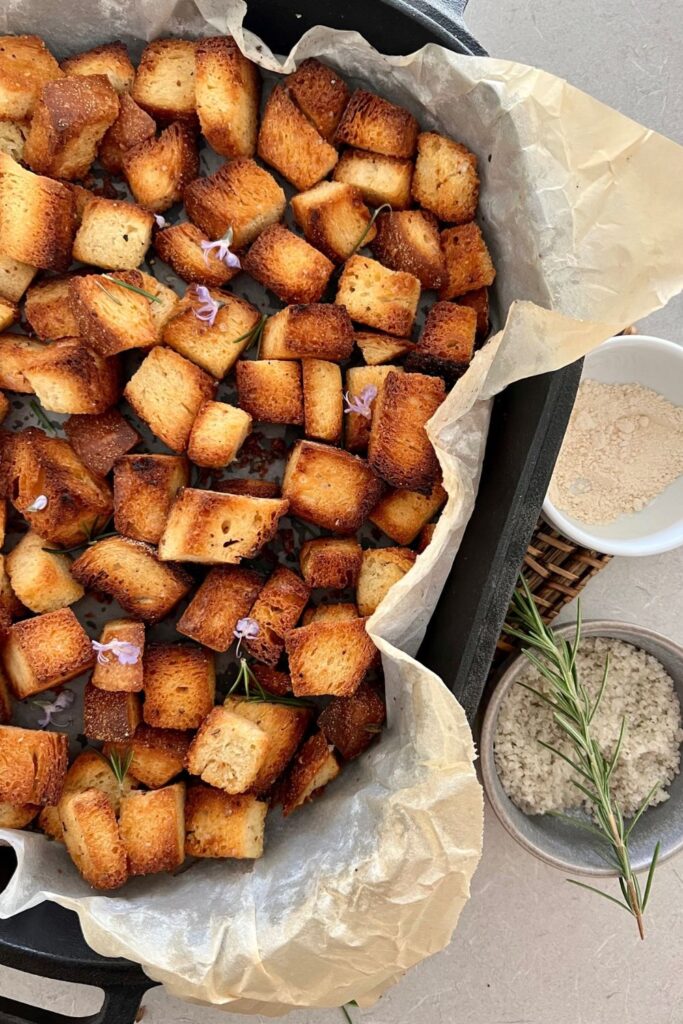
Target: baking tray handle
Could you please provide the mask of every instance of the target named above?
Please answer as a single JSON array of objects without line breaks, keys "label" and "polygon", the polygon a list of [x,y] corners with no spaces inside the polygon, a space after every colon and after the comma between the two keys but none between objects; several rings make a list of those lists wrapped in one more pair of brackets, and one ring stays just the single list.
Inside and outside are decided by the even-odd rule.
[{"label": "baking tray handle", "polygon": [[151,982],[141,986],[118,986],[104,989],[104,1001],[102,1007],[94,1014],[84,1017],[67,1016],[50,1010],[19,1003],[9,999],[0,997],[0,1024],[134,1024],[144,993],[156,983]]}]

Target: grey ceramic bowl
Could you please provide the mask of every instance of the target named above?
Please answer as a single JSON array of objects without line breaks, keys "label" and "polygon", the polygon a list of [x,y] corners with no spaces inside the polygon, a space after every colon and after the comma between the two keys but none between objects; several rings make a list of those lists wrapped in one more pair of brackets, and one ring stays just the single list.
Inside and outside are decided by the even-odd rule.
[{"label": "grey ceramic bowl", "polygon": [[[499,819],[510,835],[531,853],[554,866],[573,873],[610,876],[616,873],[600,856],[591,835],[552,815],[528,815],[519,810],[506,795],[496,772],[493,746],[499,709],[509,689],[513,686],[528,663],[520,654],[512,660],[501,676],[486,710],[480,740],[481,769],[486,793]],[[660,860],[671,856],[683,847],[683,773],[676,776],[670,788],[670,798],[663,803],[644,812],[631,837],[631,859],[636,871],[648,866],[656,841],[661,840]],[[628,623],[595,620],[583,622],[582,635],[612,638],[633,644],[657,658],[674,680],[679,699],[683,705],[683,648],[660,634]],[[574,637],[575,624],[555,629],[557,634],[566,638]]]}]

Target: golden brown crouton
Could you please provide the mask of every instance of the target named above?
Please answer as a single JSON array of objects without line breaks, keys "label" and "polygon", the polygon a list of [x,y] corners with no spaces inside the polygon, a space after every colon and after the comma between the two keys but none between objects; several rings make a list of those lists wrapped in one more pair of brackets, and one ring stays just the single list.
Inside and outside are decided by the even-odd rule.
[{"label": "golden brown crouton", "polygon": [[206,782],[230,794],[238,794],[247,791],[255,782],[266,760],[270,743],[267,733],[254,723],[224,707],[215,707],[204,720],[190,745],[186,760],[186,767],[191,774],[199,776]]},{"label": "golden brown crouton", "polygon": [[293,197],[291,203],[295,219],[309,241],[333,261],[342,262],[349,257],[362,245],[369,244],[375,236],[376,229],[371,223],[371,215],[359,190],[351,185],[334,181],[323,181],[311,189]]},{"label": "golden brown crouton", "polygon": [[419,205],[432,212],[442,221],[460,224],[473,220],[476,213],[479,189],[479,181],[476,156],[462,145],[446,137],[433,132],[421,132],[417,141],[417,156],[412,184],[412,196]]},{"label": "golden brown crouton", "polygon": [[125,658],[118,655],[116,650],[100,650],[97,654],[97,659],[91,679],[92,685],[104,691],[134,693],[143,690],[143,656],[145,644],[145,625],[132,619],[110,619],[104,624],[98,642],[106,647],[114,642],[128,645]]},{"label": "golden brown crouton", "polygon": [[215,485],[215,490],[224,493],[247,495],[264,498],[275,498],[280,497],[280,487],[276,482],[257,478],[231,478],[219,481]]},{"label": "golden brown crouton", "polygon": [[135,204],[121,201],[95,197],[87,203],[79,229],[74,240],[73,259],[107,269],[135,269],[142,263],[151,242],[154,223],[153,215]]},{"label": "golden brown crouton", "polygon": [[272,175],[249,158],[237,158],[226,163],[212,175],[196,179],[185,190],[183,198],[188,216],[211,240],[224,237],[230,227],[233,231],[233,248],[238,251],[253,242],[265,228],[279,221],[284,214],[286,203],[285,193]]},{"label": "golden brown crouton", "polygon": [[358,607],[352,603],[344,602],[346,603],[326,603],[315,606],[309,606],[304,612],[302,619],[302,625],[307,626],[314,622],[329,621],[347,621],[359,618]]},{"label": "golden brown crouton", "polygon": [[226,466],[235,459],[240,448],[250,432],[252,424],[251,416],[234,406],[221,402],[207,401],[199,409],[191,430],[188,445],[188,456],[193,463],[202,467],[219,468]]},{"label": "golden brown crouton", "polygon": [[184,816],[185,786],[183,782],[149,792],[133,791],[122,798],[119,825],[120,834],[127,854],[130,876],[145,875],[165,871],[172,871],[181,865],[185,856],[185,821]]},{"label": "golden brown crouton", "polygon": [[186,448],[194,418],[203,402],[213,398],[216,383],[203,370],[171,349],[164,347],[156,347],[150,352],[130,379],[124,391],[125,396],[135,411],[149,426],[153,433],[175,452],[183,452]]},{"label": "golden brown crouton", "polygon": [[260,76],[257,66],[243,55],[232,37],[220,36],[201,40],[196,51],[196,107],[202,132],[208,142],[216,152],[227,157],[252,157],[256,148],[260,91]]},{"label": "golden brown crouton", "polygon": [[301,364],[302,373],[305,435],[310,437],[333,443],[339,442],[342,434],[343,420],[342,370],[336,363],[315,359],[304,359]]},{"label": "golden brown crouton", "polygon": [[21,120],[31,116],[44,84],[63,77],[63,73],[42,39],[34,35],[0,35],[0,117]]},{"label": "golden brown crouton", "polygon": [[489,334],[490,327],[489,318],[489,303],[488,290],[485,286],[481,288],[470,292],[458,298],[458,304],[461,306],[467,306],[475,310],[477,317],[477,321],[476,334],[478,343]]},{"label": "golden brown crouton", "polygon": [[346,396],[350,407],[357,399],[371,412],[369,416],[361,412],[348,411],[345,416],[345,447],[351,452],[364,452],[367,448],[370,436],[371,427],[378,396],[389,373],[403,373],[403,367],[389,365],[385,366],[362,366],[348,368],[346,375]]},{"label": "golden brown crouton", "polygon": [[[60,800],[71,794],[89,789],[101,791],[109,800],[118,815],[121,797],[130,791],[137,783],[130,773],[126,774],[122,782],[118,780],[108,760],[108,754],[103,755],[98,750],[86,749],[76,757],[67,772]],[[64,843],[63,833],[58,804],[43,807],[39,817],[38,824],[42,831],[57,841]]]},{"label": "golden brown crouton", "polygon": [[215,667],[213,654],[199,646],[179,644],[164,645],[154,644],[146,647],[143,664],[145,701],[143,709],[144,723],[158,728],[185,730],[197,728],[213,707],[215,694]]},{"label": "golden brown crouton", "polygon": [[155,622],[163,619],[190,590],[193,580],[178,566],[162,563],[158,560],[155,550],[147,544],[121,537],[113,537],[104,539],[89,547],[75,562],[71,570],[75,578],[85,586],[112,595],[128,613],[147,622]]},{"label": "golden brown crouton", "polygon": [[15,260],[10,257],[5,253],[0,253],[0,296],[5,300],[15,302],[19,301],[37,273],[37,268]]},{"label": "golden brown crouton", "polygon": [[352,320],[365,324],[376,329],[401,336],[408,336],[411,332],[417,310],[421,289],[419,280],[412,274],[391,270],[374,260],[354,254],[345,264],[339,282],[335,302],[345,306]]},{"label": "golden brown crouton", "polygon": [[356,538],[319,538],[303,543],[300,553],[300,568],[305,581],[311,588],[322,588],[339,590],[355,586],[362,561],[362,549]]},{"label": "golden brown crouton", "polygon": [[373,93],[358,89],[352,95],[343,113],[335,134],[335,141],[388,156],[403,158],[412,157],[415,152],[419,127],[415,118],[406,110]]},{"label": "golden brown crouton", "polygon": [[225,292],[210,290],[211,298],[220,304],[213,324],[198,319],[196,312],[202,302],[194,286],[187,290],[174,315],[165,326],[163,332],[163,342],[220,380],[227,375],[243,350],[248,347],[261,318],[258,310],[247,301]]},{"label": "golden brown crouton", "polygon": [[495,278],[495,269],[479,226],[474,221],[461,226],[450,228],[441,233],[441,241],[446,263],[446,276],[439,293],[439,299],[444,300],[456,298],[466,293],[490,286]]},{"label": "golden brown crouton", "polygon": [[348,359],[353,351],[353,328],[349,315],[344,307],[328,303],[313,303],[289,306],[268,318],[264,327],[260,350],[260,359],[300,359],[308,357],[336,362]]},{"label": "golden brown crouton", "polygon": [[18,806],[5,802],[0,802],[0,828],[9,828],[20,829],[24,828],[33,821],[40,809],[39,805],[31,804],[26,804]]},{"label": "golden brown crouton", "polygon": [[269,666],[254,662],[251,667],[253,673],[261,687],[268,692],[277,696],[285,696],[291,694],[291,680],[287,672],[281,671]]},{"label": "golden brown crouton", "polygon": [[226,708],[254,723],[265,732],[269,740],[266,756],[256,778],[250,787],[252,792],[261,795],[268,791],[284,770],[296,751],[310,723],[312,716],[311,710],[305,707],[299,708],[261,701],[254,702],[234,697],[228,697],[225,703]]},{"label": "golden brown crouton", "polygon": [[197,857],[254,859],[262,856],[265,820],[269,805],[252,794],[230,795],[216,788],[199,784],[188,787],[186,803],[186,833],[185,850],[187,855]]},{"label": "golden brown crouton", "polygon": [[90,639],[69,607],[57,610],[15,623],[11,627],[2,652],[2,659],[13,692],[20,699],[57,687],[81,674],[93,666],[95,658]]},{"label": "golden brown crouton", "polygon": [[121,840],[114,808],[106,794],[96,788],[68,794],[58,805],[65,845],[74,863],[86,881],[97,889],[115,889],[124,883],[128,876],[126,851]]},{"label": "golden brown crouton", "polygon": [[[26,170],[4,153],[0,153],[0,235],[2,239],[3,257],[44,269],[66,270],[71,262],[71,248],[76,225],[74,195],[66,185]],[[16,280],[18,271],[11,275]],[[13,297],[5,292],[6,297]]]},{"label": "golden brown crouton", "polygon": [[132,756],[127,778],[131,777],[151,789],[157,789],[167,783],[182,771],[190,741],[191,733],[179,730],[154,728],[143,723],[137,729],[133,738],[122,744],[111,743],[104,746],[104,754],[108,757],[113,751],[124,757],[128,751]]},{"label": "golden brown crouton", "polygon": [[239,272],[239,268],[228,267],[224,261],[217,258],[214,252],[201,249],[202,243],[209,243],[208,237],[197,227],[188,221],[164,229],[157,233],[154,240],[154,246],[161,259],[170,265],[174,272],[186,282],[204,285],[211,288],[218,288],[228,282]]},{"label": "golden brown crouton", "polygon": [[439,474],[439,464],[435,452],[426,432],[425,425],[445,398],[445,387],[442,379],[415,373],[398,374],[392,371],[387,377],[379,393],[373,417],[368,452],[368,461],[373,470],[392,486],[429,493]]},{"label": "golden brown crouton", "polygon": [[135,199],[142,207],[155,213],[163,213],[182,198],[185,187],[197,178],[199,171],[199,161],[195,134],[190,127],[180,122],[174,122],[157,137],[150,137],[123,152],[121,159],[123,171]]},{"label": "golden brown crouton", "polygon": [[286,637],[286,649],[289,661],[293,693],[297,696],[313,696],[326,695],[349,696],[354,693],[375,660],[376,649],[366,630],[366,620],[362,618],[348,620],[335,618],[290,630]]},{"label": "golden brown crouton", "polygon": [[410,351],[413,347],[412,343],[402,338],[398,338],[391,335],[360,331],[356,331],[354,336],[356,344],[361,351],[365,363],[370,366],[376,366],[391,363]]},{"label": "golden brown crouton", "polygon": [[377,207],[387,203],[395,210],[402,210],[408,208],[411,200],[410,191],[413,168],[412,160],[391,157],[369,152],[359,149],[349,149],[344,152],[334,170],[333,177],[335,181],[343,182],[356,187],[367,202]]},{"label": "golden brown crouton", "polygon": [[133,735],[141,720],[141,708],[138,694],[130,692],[105,691],[96,687],[89,683],[85,686],[83,702],[83,732],[89,740],[124,741]]},{"label": "golden brown crouton", "polygon": [[317,303],[325,290],[334,268],[333,263],[311,245],[281,225],[275,223],[261,233],[249,250],[243,261],[243,269],[286,303]]},{"label": "golden brown crouton", "polygon": [[365,461],[344,451],[304,439],[296,443],[290,452],[282,485],[283,497],[288,499],[291,514],[336,533],[347,534],[357,531],[381,494],[381,483]]},{"label": "golden brown crouton", "polygon": [[424,494],[409,490],[401,489],[393,490],[384,495],[370,513],[369,519],[382,529],[384,533],[397,543],[404,545],[411,544],[422,528],[446,502],[447,494],[439,481],[433,485],[430,493]]},{"label": "golden brown crouton", "polygon": [[12,699],[8,681],[4,673],[0,663],[0,724],[6,724],[11,720],[12,714]]},{"label": "golden brown crouton", "polygon": [[157,343],[159,334],[152,306],[160,304],[133,289],[145,290],[143,276],[138,270],[127,270],[113,274],[76,276],[69,281],[69,298],[81,337],[87,338],[89,345],[104,357],[109,357],[131,348],[149,348]]},{"label": "golden brown crouton", "polygon": [[259,359],[257,360],[239,360],[236,365],[236,380],[239,406],[256,422],[302,424],[304,419],[302,375],[300,363],[277,360]]},{"label": "golden brown crouton", "polygon": [[71,559],[66,555],[56,554],[44,549],[49,547],[48,541],[29,530],[6,557],[6,566],[13,590],[24,606],[36,613],[44,613],[58,610],[74,603],[84,596],[84,590],[73,578],[70,573]]},{"label": "golden brown crouton", "polygon": [[0,297],[0,331],[4,331],[19,319],[19,310],[16,304]]},{"label": "golden brown crouton", "polygon": [[123,169],[123,157],[126,152],[141,143],[156,136],[156,124],[153,118],[147,113],[126,93],[120,97],[119,113],[115,121],[105,134],[99,146],[98,155],[99,161],[110,174],[121,174]]},{"label": "golden brown crouton", "polygon": [[394,583],[403,577],[413,565],[417,556],[410,548],[378,548],[363,551],[362,564],[356,587],[356,598],[360,616],[368,616],[372,615]]},{"label": "golden brown crouton", "polygon": [[[9,398],[0,391],[0,423],[5,419],[9,412],[10,408]],[[0,503],[4,510],[4,501],[0,499]],[[0,531],[0,544],[2,541],[2,531]]]},{"label": "golden brown crouton", "polygon": [[159,557],[163,560],[176,560],[215,564],[237,564],[243,558],[251,558],[276,534],[280,517],[287,513],[288,501],[279,499],[266,499],[187,488],[182,488],[170,511],[159,545]]},{"label": "golden brown crouton", "polygon": [[142,54],[131,93],[134,100],[154,117],[169,120],[181,119],[192,120],[195,116],[195,57],[198,44],[194,41],[174,38],[165,38],[148,43]]},{"label": "golden brown crouton", "polygon": [[382,727],[386,716],[386,709],[383,701],[377,692],[364,681],[353,696],[345,698],[336,697],[331,700],[318,719],[318,724],[328,742],[334,745],[347,761],[357,757],[366,750]]},{"label": "golden brown crouton", "polygon": [[114,464],[114,522],[117,531],[126,536],[153,544],[157,544],[163,532],[170,508],[179,489],[189,483],[189,465],[185,457],[150,454],[122,456]]},{"label": "golden brown crouton", "polygon": [[282,812],[286,817],[303,804],[321,794],[327,784],[333,780],[340,772],[340,766],[332,750],[321,732],[316,732],[303,745],[278,789],[278,794],[282,804]]},{"label": "golden brown crouton", "polygon": [[25,375],[26,368],[35,363],[42,353],[46,351],[45,346],[21,335],[9,333],[0,335],[0,386],[8,390],[28,394],[32,393],[32,389]]},{"label": "golden brown crouton", "polygon": [[431,542],[436,528],[436,522],[425,524],[421,529],[418,537],[417,548],[418,553],[422,553],[428,546]]},{"label": "golden brown crouton", "polygon": [[435,289],[441,286],[445,273],[445,262],[441,249],[438,222],[432,214],[419,210],[381,213],[377,219],[377,234],[371,245],[373,253],[380,262],[391,269],[410,273],[419,279],[424,288]]},{"label": "golden brown crouton", "polygon": [[63,427],[68,440],[85,465],[96,475],[104,477],[111,471],[117,458],[125,454],[139,443],[140,435],[117,410],[112,408],[98,415],[82,415],[72,416],[64,423]]},{"label": "golden brown crouton", "polygon": [[129,93],[135,77],[135,69],[130,59],[126,46],[120,42],[111,42],[77,54],[61,62],[61,69],[67,76],[81,76],[104,75],[118,94]]},{"label": "golden brown crouton", "polygon": [[211,569],[198,589],[176,625],[178,632],[215,651],[225,652],[235,640],[234,631],[238,620],[247,616],[263,584],[262,578],[255,572],[249,569],[230,566]]},{"label": "golden brown crouton", "polygon": [[350,97],[350,91],[341,76],[331,68],[314,58],[310,58],[303,61],[284,81],[289,94],[296,104],[325,140],[331,142],[344,109]]},{"label": "golden brown crouton", "polygon": [[23,151],[30,124],[28,121],[19,121],[0,119],[0,151],[6,153],[17,162],[21,162],[23,157]]},{"label": "golden brown crouton", "polygon": [[76,338],[79,334],[79,327],[70,304],[70,291],[69,287],[72,275],[66,275],[45,279],[30,287],[27,293],[24,310],[26,318],[32,329],[39,338],[52,341],[67,337]]},{"label": "golden brown crouton", "polygon": [[95,414],[103,412],[118,401],[121,393],[120,373],[117,359],[106,359],[77,338],[61,338],[47,346],[34,363],[27,365],[24,375],[40,403],[46,410],[66,414]]},{"label": "golden brown crouton", "polygon": [[68,753],[68,737],[62,733],[32,730],[4,725],[0,727],[0,800],[10,802],[18,806],[29,804],[43,805],[57,803],[61,794],[67,769]]},{"label": "golden brown crouton", "polygon": [[476,311],[469,307],[449,302],[437,302],[429,309],[419,341],[406,360],[406,369],[441,376],[451,382],[460,377],[467,368],[474,354],[477,316]]},{"label": "golden brown crouton", "polygon": [[310,596],[310,589],[298,575],[285,567],[279,566],[270,577],[261,590],[249,613],[249,618],[257,623],[258,633],[252,638],[247,638],[242,642],[246,651],[260,662],[272,666],[276,665],[284,649],[284,638],[289,630],[296,625]]},{"label": "golden brown crouton", "polygon": [[6,566],[7,556],[0,554],[0,641],[5,641],[9,635],[10,627],[13,620],[20,617],[24,614],[24,609],[12,588]]},{"label": "golden brown crouton", "polygon": [[327,142],[292,100],[285,86],[281,84],[275,86],[266,103],[258,136],[258,156],[266,163],[274,167],[298,190],[308,189],[330,173],[338,160],[337,150]]}]

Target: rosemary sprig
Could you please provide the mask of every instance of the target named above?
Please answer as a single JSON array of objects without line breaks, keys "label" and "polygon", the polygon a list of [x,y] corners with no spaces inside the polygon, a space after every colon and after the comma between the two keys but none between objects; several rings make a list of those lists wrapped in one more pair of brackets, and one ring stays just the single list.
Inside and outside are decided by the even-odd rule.
[{"label": "rosemary sprig", "polygon": [[131,766],[134,754],[132,748],[126,748],[122,755],[115,749],[108,755],[103,754],[102,751],[96,751],[99,755],[111,769],[118,783],[119,787],[122,787],[129,770]]},{"label": "rosemary sprig", "polygon": [[350,256],[356,253],[363,245],[374,225],[380,213],[386,210],[393,212],[391,205],[388,203],[384,203],[375,209],[365,229],[349,255]]},{"label": "rosemary sprig", "polygon": [[512,604],[513,624],[506,624],[505,631],[532,649],[522,651],[550,686],[547,694],[521,683],[551,708],[555,722],[574,747],[571,757],[549,744],[541,744],[569,764],[578,776],[571,781],[590,800],[596,825],[587,826],[607,847],[618,871],[621,899],[612,896],[592,886],[569,878],[570,883],[594,892],[623,908],[636,919],[640,939],[644,938],[643,916],[647,906],[661,843],[655,845],[643,893],[630,862],[629,841],[633,828],[648,805],[654,790],[649,793],[627,827],[622,812],[611,791],[611,781],[620,753],[626,724],[623,720],[615,749],[609,759],[604,755],[591,731],[591,724],[603,696],[609,672],[609,659],[607,659],[599,692],[593,701],[579,677],[576,662],[581,636],[581,612],[577,610],[576,632],[571,643],[557,636],[542,620],[526,580],[521,576],[521,589],[516,589]]},{"label": "rosemary sprig", "polygon": [[46,415],[39,404],[36,400],[31,400],[29,404],[31,409],[38,420],[44,428],[46,430],[53,435],[57,435],[57,427]]},{"label": "rosemary sprig", "polygon": [[265,324],[268,318],[264,313],[260,318],[255,325],[239,336],[231,341],[232,344],[237,344],[249,338],[249,342],[243,351],[248,351],[256,341],[257,345],[257,350],[260,345],[261,338]]},{"label": "rosemary sprig", "polygon": [[95,284],[111,301],[122,307],[123,303],[105,287],[99,279],[95,278]]},{"label": "rosemary sprig", "polygon": [[[314,706],[311,702],[295,697],[282,696],[270,693],[263,688],[252,671],[246,659],[243,656],[240,660],[240,666],[235,680],[228,691],[227,696],[234,695],[247,701],[272,703],[299,708],[310,708]],[[240,687],[244,688],[244,693],[235,693]]]},{"label": "rosemary sprig", "polygon": [[103,274],[102,276],[105,280],[142,296],[153,302],[161,303],[161,298],[147,291],[111,275],[107,274]]}]

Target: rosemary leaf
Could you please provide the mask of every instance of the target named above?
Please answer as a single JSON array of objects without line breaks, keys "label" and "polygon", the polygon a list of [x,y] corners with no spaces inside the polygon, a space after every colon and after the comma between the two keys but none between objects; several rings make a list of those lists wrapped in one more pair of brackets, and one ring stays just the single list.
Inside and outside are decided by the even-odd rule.
[{"label": "rosemary leaf", "polygon": [[597,894],[614,903],[619,907],[626,910],[628,913],[633,914],[633,912],[627,903],[617,899],[616,898],[593,886],[580,882],[576,879],[566,879],[569,883]]},{"label": "rosemary leaf", "polygon": [[56,435],[57,433],[57,427],[46,415],[39,404],[36,400],[31,400],[29,404],[31,409],[42,426],[51,434]]},{"label": "rosemary leaf", "polygon": [[105,287],[99,279],[95,278],[95,283],[98,288],[105,293],[108,298],[117,305],[121,306],[124,304]]},{"label": "rosemary leaf", "polygon": [[392,212],[392,206],[388,203],[384,203],[375,209],[365,229],[349,255],[350,256],[357,252],[363,245],[372,229],[379,214],[385,210]]},{"label": "rosemary leaf", "polygon": [[102,277],[109,282],[113,283],[123,288],[145,297],[150,301],[153,302],[161,303],[161,298],[147,291],[111,275],[107,274],[103,274]]}]

